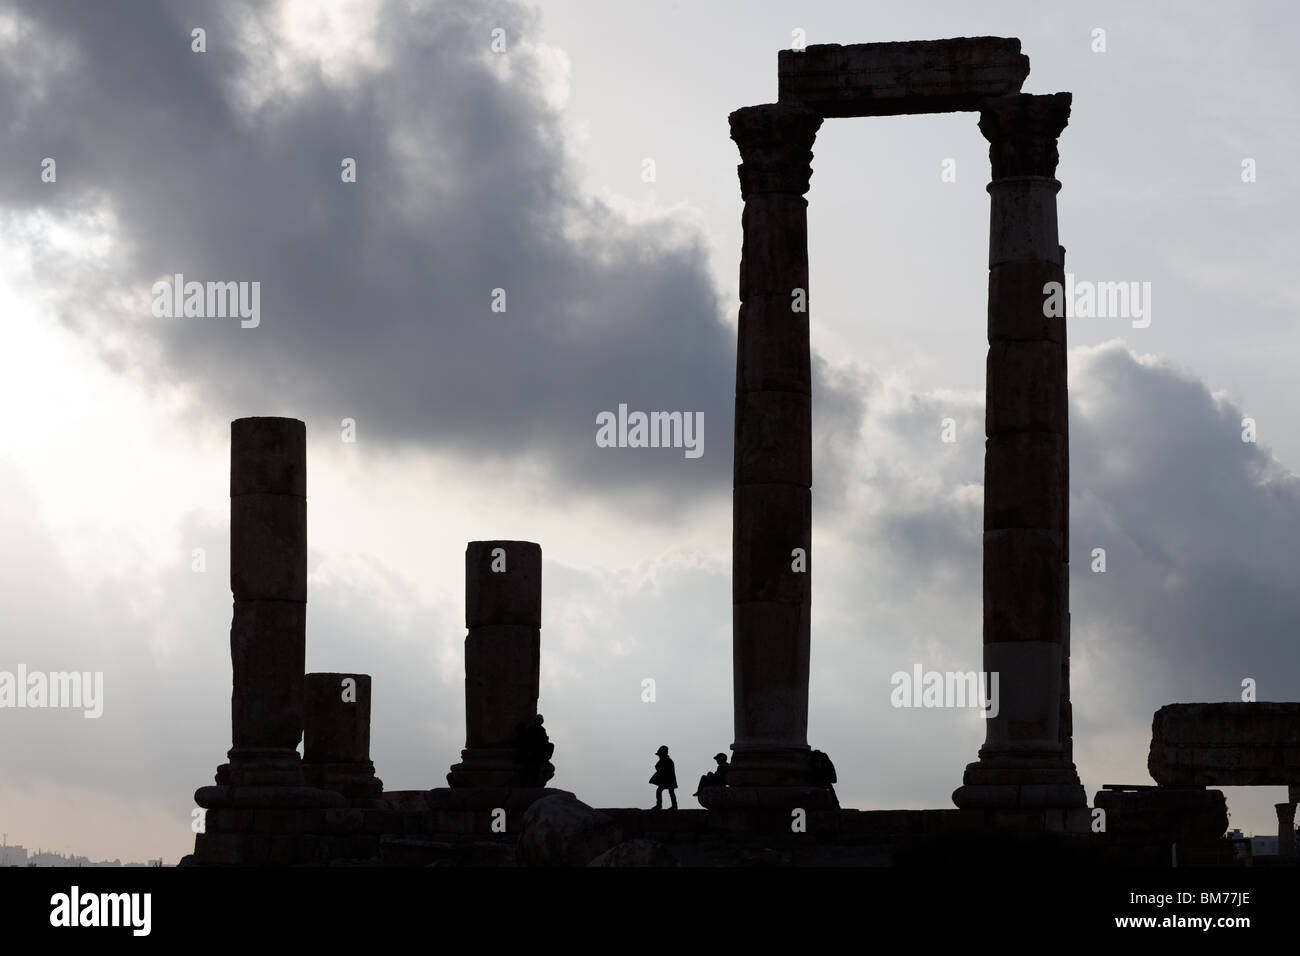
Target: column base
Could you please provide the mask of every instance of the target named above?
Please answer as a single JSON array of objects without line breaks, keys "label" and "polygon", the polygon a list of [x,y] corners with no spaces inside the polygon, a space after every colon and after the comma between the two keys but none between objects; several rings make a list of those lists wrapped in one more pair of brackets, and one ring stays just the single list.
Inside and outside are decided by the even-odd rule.
[{"label": "column base", "polygon": [[296,750],[285,748],[232,748],[227,755],[229,762],[218,767],[216,774],[216,785],[223,786],[304,786],[301,757]]},{"label": "column base", "polygon": [[350,802],[374,800],[383,793],[383,781],[376,777],[373,762],[329,762],[323,763],[303,762],[303,777],[305,785],[343,794]]},{"label": "column base", "polygon": [[554,776],[555,768],[548,760],[532,771],[520,763],[517,751],[510,748],[472,748],[463,750],[461,762],[452,766],[447,774],[448,785],[452,788],[483,788],[518,787],[541,788]]},{"label": "column base", "polygon": [[733,756],[727,771],[728,789],[748,787],[769,788],[808,788],[814,786],[810,769],[811,749],[807,747],[775,747],[769,748],[732,745]]},{"label": "column base", "polygon": [[980,759],[966,767],[962,785],[952,793],[953,804],[962,809],[1067,809],[1087,806],[1087,796],[1073,764],[1063,760],[1059,750],[1044,749],[1015,752],[981,753]]}]

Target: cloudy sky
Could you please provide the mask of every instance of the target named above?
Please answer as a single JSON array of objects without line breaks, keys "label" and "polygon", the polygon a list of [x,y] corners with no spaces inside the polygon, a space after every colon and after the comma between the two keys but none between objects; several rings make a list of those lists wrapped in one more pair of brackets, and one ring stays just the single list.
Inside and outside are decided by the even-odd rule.
[{"label": "cloudy sky", "polygon": [[[1026,92],[1073,91],[1072,119],[1060,142],[1060,221],[1068,268],[1082,280],[1150,282],[1150,320],[1073,318],[1070,334],[1073,675],[1076,762],[1090,795],[1106,783],[1144,783],[1152,712],[1169,701],[1234,700],[1250,676],[1263,700],[1300,700],[1300,431],[1295,424],[1297,206],[1296,13],[1284,4],[960,4],[594,2],[73,2],[0,2],[0,310],[5,346],[0,352],[0,669],[103,671],[104,713],[0,709],[0,823],[12,842],[110,858],[175,860],[192,846],[191,801],[229,749],[228,421],[244,415],[289,415],[307,421],[310,517],[308,670],[358,670],[374,676],[373,759],[390,790],[439,786],[463,743],[463,551],[469,539],[518,538],[541,542],[545,559],[541,707],[557,746],[555,783],[598,806],[647,805],[654,748],[670,745],[685,789],[731,741],[730,473],[741,202],[726,114],[776,97],[776,55],[801,29],[812,44],[994,35],[1019,37],[1032,65]],[[826,121],[816,141],[809,214],[814,363],[814,599],[809,740],[836,760],[844,806],[944,808],[984,735],[974,711],[891,708],[889,675],[899,670],[980,668],[980,544],[988,209],[987,147],[971,114]],[[260,324],[153,315],[151,285],[178,272],[190,279],[260,281]],[[704,413],[704,453],[596,447],[596,414],[618,407]],[[1228,790],[1233,826],[1270,833],[1282,787]],[[956,420],[957,442],[941,442],[942,419]],[[1107,550],[1106,573],[1089,570],[1096,547]],[[206,30],[206,53],[192,51],[193,28]]]}]

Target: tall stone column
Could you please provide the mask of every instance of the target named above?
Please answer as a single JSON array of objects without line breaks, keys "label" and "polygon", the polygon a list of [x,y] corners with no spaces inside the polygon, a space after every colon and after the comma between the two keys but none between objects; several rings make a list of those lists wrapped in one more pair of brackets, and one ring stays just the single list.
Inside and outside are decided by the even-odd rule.
[{"label": "tall stone column", "polygon": [[739,176],[744,203],[735,417],[733,512],[733,664],[735,737],[728,789],[761,788],[770,797],[781,798],[776,788],[804,787],[808,784],[810,752],[806,738],[810,641],[811,509],[811,405],[806,194],[811,176],[811,147],[823,119],[817,113],[797,107],[766,105],[743,108],[730,114],[731,135],[742,155]]},{"label": "tall stone column", "polygon": [[309,785],[341,793],[356,805],[375,798],[382,792],[382,782],[376,776],[370,754],[371,700],[371,676],[366,674],[310,673],[305,676],[304,705],[303,764],[305,780]]},{"label": "tall stone column", "polygon": [[1069,119],[1070,93],[1049,95],[1014,94],[988,100],[982,109],[979,128],[989,142],[992,167],[986,421],[983,569],[984,670],[1000,673],[998,713],[986,722],[986,740],[952,799],[961,808],[1069,808],[1086,806],[1086,796],[1064,745],[1062,719],[1069,716],[1065,663],[1068,645],[1068,416],[1065,318],[1047,315],[1045,284],[1064,281],[1063,250],[1058,241],[1056,194],[1057,139]]},{"label": "tall stone column", "polygon": [[539,691],[542,558],[540,544],[522,541],[474,541],[466,549],[466,607],[465,674],[466,744],[461,761],[446,775],[451,788],[542,785],[555,773],[548,760],[541,768],[540,780],[526,781],[525,762],[518,746],[520,730],[536,719]]},{"label": "tall stone column", "polygon": [[231,528],[230,581],[234,601],[231,631],[233,746],[228,755],[229,764],[218,770],[218,783],[238,785],[299,785],[303,778],[297,747],[303,732],[307,552],[306,521],[306,443],[304,422],[288,418],[254,417],[234,420],[231,426]]}]

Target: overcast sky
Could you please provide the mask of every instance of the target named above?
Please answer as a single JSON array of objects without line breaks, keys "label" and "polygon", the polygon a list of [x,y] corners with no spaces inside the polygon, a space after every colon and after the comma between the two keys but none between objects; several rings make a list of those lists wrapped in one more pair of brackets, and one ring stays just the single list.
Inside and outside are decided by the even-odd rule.
[{"label": "overcast sky", "polygon": [[[390,790],[439,787],[463,744],[463,553],[469,539],[537,540],[544,556],[541,698],[561,785],[595,806],[648,806],[654,749],[669,744],[685,791],[731,741],[730,476],[741,202],[726,114],[776,97],[776,55],[801,28],[810,43],[1014,35],[1032,62],[1026,92],[1073,92],[1073,114],[1060,142],[1060,222],[1068,269],[1082,280],[1151,282],[1150,325],[1093,317],[1070,320],[1072,655],[1076,763],[1090,795],[1106,783],[1144,783],[1152,712],[1166,702],[1239,699],[1242,678],[1257,679],[1260,700],[1300,700],[1300,431],[1297,427],[1297,211],[1296,14],[1287,4],[979,4],[578,2],[33,2],[0,3],[0,303],[5,347],[0,352],[0,669],[104,671],[104,713],[0,709],[0,822],[12,842],[110,858],[175,860],[192,846],[191,801],[229,749],[228,439],[232,417],[285,414],[307,421],[310,516],[308,670],[356,670],[374,675],[372,758]],[[943,808],[984,738],[975,712],[891,708],[890,675],[901,669],[979,669],[983,416],[988,238],[987,147],[973,114],[826,121],[815,143],[809,213],[814,370],[814,601],[809,741],[835,759],[844,806]],[[260,324],[153,316],[151,285],[178,272],[190,279],[261,282]],[[619,407],[704,413],[704,451],[597,448],[596,415]],[[1282,788],[1229,789],[1232,826],[1272,833]],[[941,419],[956,420],[957,442],[941,442]],[[1096,547],[1108,552],[1105,574],[1089,571]],[[343,158],[356,160],[357,182],[340,181]],[[206,53],[191,51],[193,27],[206,30]],[[342,419],[356,420],[356,442],[342,442]]]}]

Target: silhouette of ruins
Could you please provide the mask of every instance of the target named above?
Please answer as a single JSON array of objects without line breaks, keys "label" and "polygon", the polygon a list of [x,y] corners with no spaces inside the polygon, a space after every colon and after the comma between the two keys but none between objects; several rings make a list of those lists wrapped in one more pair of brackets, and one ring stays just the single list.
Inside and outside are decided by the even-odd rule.
[{"label": "silhouette of ruins", "polygon": [[[736,388],[733,514],[733,686],[735,731],[731,762],[700,782],[700,810],[593,809],[566,791],[549,788],[554,748],[536,711],[539,694],[542,561],[540,545],[521,541],[471,541],[466,548],[465,747],[442,788],[385,793],[369,755],[371,683],[368,674],[304,674],[306,586],[306,437],[303,422],[282,418],[239,418],[231,428],[232,746],[212,785],[194,795],[207,820],[184,864],[607,865],[874,863],[940,859],[977,839],[1042,840],[1061,858],[1086,854],[1111,862],[1166,862],[1171,842],[1216,853],[1227,825],[1223,794],[1209,786],[1289,785],[1289,802],[1278,806],[1279,831],[1289,837],[1300,780],[1300,704],[1179,704],[1156,713],[1149,768],[1157,786],[1104,787],[1090,810],[1072,758],[1070,683],[1068,413],[1065,319],[1045,316],[1044,285],[1065,280],[1056,209],[1058,140],[1069,118],[1071,95],[1021,93],[1030,65],[1016,38],[975,38],[810,47],[778,54],[778,103],[741,108],[730,115],[744,205]],[[825,118],[976,111],[991,161],[983,560],[983,661],[1002,678],[998,713],[987,721],[986,740],[952,796],[955,810],[866,811],[838,808],[831,759],[807,744],[811,574],[811,393],[806,202],[814,139]]]}]

